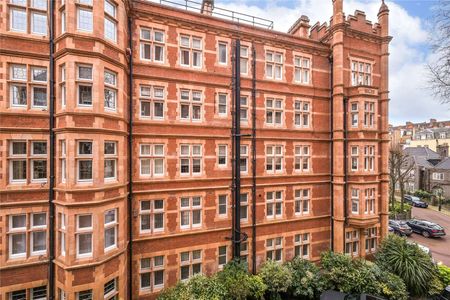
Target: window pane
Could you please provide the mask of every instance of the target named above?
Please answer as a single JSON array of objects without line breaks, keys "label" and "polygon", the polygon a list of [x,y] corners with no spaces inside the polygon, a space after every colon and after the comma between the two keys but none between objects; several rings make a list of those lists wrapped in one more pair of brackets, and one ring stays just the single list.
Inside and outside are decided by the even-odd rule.
[{"label": "window pane", "polygon": [[104,8],[105,12],[109,14],[110,16],[115,17],[116,13],[115,15],[116,8],[115,5],[108,1],[105,1],[104,3],[105,7]]},{"label": "window pane", "polygon": [[10,235],[11,241],[11,251],[12,255],[23,254],[26,252],[26,234],[24,233],[22,234],[14,234]]},{"label": "window pane", "polygon": [[93,15],[91,10],[79,9],[78,10],[78,29],[88,31],[92,31],[93,27]]},{"label": "window pane", "polygon": [[92,216],[90,215],[81,215],[79,216],[78,217],[78,227],[79,229],[86,228],[91,228],[92,226]]},{"label": "window pane", "polygon": [[47,106],[47,90],[46,88],[38,87],[33,87],[33,106],[39,106],[43,107]]},{"label": "window pane", "polygon": [[79,142],[79,154],[82,155],[88,155],[92,154],[92,142]]},{"label": "window pane", "polygon": [[46,250],[46,232],[44,231],[36,231],[38,232],[33,232],[33,237],[32,235],[33,242],[33,246],[32,250],[33,252],[42,251]]},{"label": "window pane", "polygon": [[12,151],[11,155],[26,155],[26,142],[12,142]]},{"label": "window pane", "polygon": [[16,161],[12,161],[12,169],[13,167],[12,178],[14,180],[26,180],[27,172],[26,165],[26,161],[24,160],[14,160]]},{"label": "window pane", "polygon": [[10,75],[12,80],[27,80],[27,69],[25,65],[13,65],[11,69],[11,73]]},{"label": "window pane", "polygon": [[27,15],[25,10],[17,9],[11,9],[11,27],[13,30],[26,32],[27,28]]},{"label": "window pane", "polygon": [[26,215],[16,215],[11,217],[11,226],[10,224],[11,229],[20,228],[25,228],[26,226]]},{"label": "window pane", "polygon": [[27,91],[26,86],[18,85],[14,85],[13,84],[11,94],[12,92],[12,104],[15,105],[26,105],[27,103]]},{"label": "window pane", "polygon": [[42,68],[33,68],[32,71],[32,80],[35,81],[46,82],[47,80],[47,69]]},{"label": "window pane", "polygon": [[164,271],[160,270],[161,271],[155,271],[154,274],[154,285],[156,286],[165,284],[164,283]]},{"label": "window pane", "polygon": [[115,41],[116,41],[116,23],[113,21],[107,18],[105,18],[104,21],[104,29],[105,37],[110,40]]},{"label": "window pane", "polygon": [[40,213],[38,214],[33,214],[32,219],[33,221],[32,226],[45,226],[47,223],[47,214],[45,213]]},{"label": "window pane", "polygon": [[83,86],[81,85],[78,87],[79,91],[79,104],[84,105],[92,105],[92,86]]},{"label": "window pane", "polygon": [[142,273],[140,276],[141,285],[141,289],[150,288],[151,286],[151,273]]},{"label": "window pane", "polygon": [[81,254],[87,254],[92,252],[92,234],[90,233],[86,234],[79,234],[78,237],[78,253]]},{"label": "window pane", "polygon": [[45,35],[47,32],[47,16],[43,14],[33,13],[32,14],[32,32],[34,33],[41,34]]},{"label": "window pane", "polygon": [[115,245],[116,243],[116,227],[112,227],[112,228],[105,229],[104,237],[105,241],[105,248],[111,247]]}]

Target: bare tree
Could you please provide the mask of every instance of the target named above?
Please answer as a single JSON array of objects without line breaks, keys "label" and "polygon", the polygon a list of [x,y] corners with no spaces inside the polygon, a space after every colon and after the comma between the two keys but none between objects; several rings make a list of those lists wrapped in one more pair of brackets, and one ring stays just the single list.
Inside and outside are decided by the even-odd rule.
[{"label": "bare tree", "polygon": [[434,8],[433,27],[433,33],[431,39],[431,48],[434,55],[433,62],[428,65],[429,71],[430,71],[429,86],[435,97],[439,99],[442,104],[450,104],[450,0],[439,0]]},{"label": "bare tree", "polygon": [[392,206],[392,210],[394,210],[396,200],[395,199],[395,188],[398,183],[400,193],[401,212],[405,211],[404,210],[404,204],[405,184],[410,177],[411,170],[414,168],[414,164],[411,161],[409,155],[404,152],[400,146],[396,145],[391,147],[390,152],[389,162],[390,186],[390,201]]}]

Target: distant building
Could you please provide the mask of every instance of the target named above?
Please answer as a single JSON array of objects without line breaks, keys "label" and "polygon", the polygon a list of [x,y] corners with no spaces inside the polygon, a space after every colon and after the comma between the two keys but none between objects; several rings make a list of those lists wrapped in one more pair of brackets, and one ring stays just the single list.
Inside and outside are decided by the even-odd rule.
[{"label": "distant building", "polygon": [[410,173],[406,183],[405,184],[405,190],[409,192],[414,192],[417,190],[425,190],[435,194],[440,187],[442,189],[444,198],[450,198],[450,168],[449,145],[447,144],[438,146],[437,152],[425,147],[409,147],[404,150],[410,157],[410,163],[416,165]]},{"label": "distant building", "polygon": [[389,131],[392,145],[399,145],[403,148],[408,147],[427,147],[436,152],[436,146],[444,143],[450,144],[450,120],[444,121],[439,121],[431,118],[429,122],[416,123],[408,122],[404,125],[396,126],[390,126]]}]

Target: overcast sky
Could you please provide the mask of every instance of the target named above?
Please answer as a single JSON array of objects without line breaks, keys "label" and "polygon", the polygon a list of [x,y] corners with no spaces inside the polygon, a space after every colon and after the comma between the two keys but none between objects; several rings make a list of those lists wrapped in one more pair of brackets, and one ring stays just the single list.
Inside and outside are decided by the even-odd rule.
[{"label": "overcast sky", "polygon": [[[426,66],[432,55],[429,50],[428,42],[430,22],[432,15],[432,9],[438,4],[438,0],[385,0],[390,10],[390,33],[393,37],[390,47],[390,123],[396,125],[403,124],[407,121],[419,122],[435,118],[439,120],[450,120],[450,104],[443,105],[433,98],[427,87],[427,75]],[[286,32],[293,23],[302,15],[307,15],[310,19],[310,24],[314,24],[318,21],[323,22],[328,22],[332,14],[332,0],[215,0],[215,6],[265,18],[274,21],[274,29]],[[344,10],[346,15],[353,14],[356,9],[366,12],[367,19],[376,22],[381,0],[344,0]]]}]

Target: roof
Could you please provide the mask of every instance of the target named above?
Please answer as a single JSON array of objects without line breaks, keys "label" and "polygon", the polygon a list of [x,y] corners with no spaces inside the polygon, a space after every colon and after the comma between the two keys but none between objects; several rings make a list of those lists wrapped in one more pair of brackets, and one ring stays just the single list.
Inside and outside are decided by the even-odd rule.
[{"label": "roof", "polygon": [[436,152],[426,147],[406,147],[404,150],[408,155],[416,157],[421,157],[427,159],[439,159],[441,158],[439,154]]},{"label": "roof", "polygon": [[417,156],[413,156],[414,161],[416,165],[420,167],[432,168],[435,166],[429,162],[425,157]]},{"label": "roof", "polygon": [[445,157],[447,158],[441,159],[443,160],[434,167],[437,169],[439,169],[450,170],[450,157]]}]

